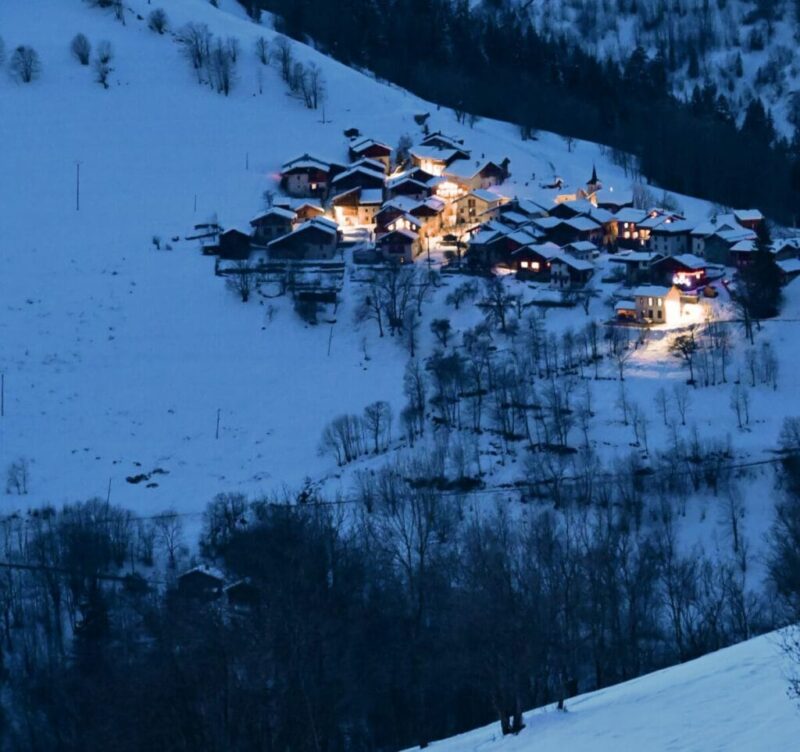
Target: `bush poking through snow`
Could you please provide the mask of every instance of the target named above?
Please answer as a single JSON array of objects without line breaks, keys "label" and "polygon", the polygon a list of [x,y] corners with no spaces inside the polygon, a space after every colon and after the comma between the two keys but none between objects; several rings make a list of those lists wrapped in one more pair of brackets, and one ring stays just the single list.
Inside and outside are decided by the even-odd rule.
[{"label": "bush poking through snow", "polygon": [[102,85],[105,89],[109,88],[108,80],[111,72],[113,71],[111,64],[113,57],[113,50],[111,44],[107,41],[101,41],[98,46],[94,63],[94,69],[96,77],[96,81]]},{"label": "bush poking through snow", "polygon": [[91,44],[88,38],[83,33],[78,33],[72,40],[70,47],[71,52],[81,65],[88,66],[90,61],[91,51]]},{"label": "bush poking through snow", "polygon": [[169,24],[166,12],[162,8],[157,8],[150,13],[148,17],[148,27],[153,31],[159,34],[163,34],[167,31]]},{"label": "bush poking through snow", "polygon": [[268,65],[269,61],[269,49],[267,40],[263,37],[259,37],[255,43],[255,53],[258,60],[262,65]]},{"label": "bush poking through snow", "polygon": [[14,50],[9,63],[11,71],[15,78],[24,83],[30,83],[39,77],[41,70],[41,63],[38,54],[32,47],[25,45],[20,45]]},{"label": "bush poking through snow", "polygon": [[29,473],[29,462],[27,458],[21,457],[10,464],[7,470],[6,483],[6,492],[10,494],[25,495],[28,493]]}]

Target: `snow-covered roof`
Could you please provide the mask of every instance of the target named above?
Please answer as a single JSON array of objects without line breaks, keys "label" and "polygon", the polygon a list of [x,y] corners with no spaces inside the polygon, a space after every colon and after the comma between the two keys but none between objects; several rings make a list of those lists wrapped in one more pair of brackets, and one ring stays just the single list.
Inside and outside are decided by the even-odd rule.
[{"label": "snow-covered roof", "polygon": [[400,185],[408,183],[416,186],[427,191],[429,187],[426,183],[419,180],[409,175],[401,175],[387,180],[387,186],[389,189],[393,189]]},{"label": "snow-covered roof", "polygon": [[456,148],[447,148],[441,149],[437,147],[421,145],[413,148],[409,151],[412,156],[422,160],[431,160],[447,162],[452,159],[456,159],[465,153],[463,150]]},{"label": "snow-covered roof", "polygon": [[505,221],[513,223],[515,225],[521,225],[530,222],[530,218],[527,216],[514,211],[510,211],[506,212],[503,212],[498,219],[501,221]]},{"label": "snow-covered roof", "polygon": [[338,232],[338,225],[333,221],[323,217],[316,217],[302,223],[290,232],[283,236],[271,241],[266,245],[271,246],[284,240],[312,229],[318,229],[336,238]]},{"label": "snow-covered roof", "polygon": [[350,146],[351,150],[357,153],[363,152],[373,146],[377,146],[385,149],[391,152],[392,148],[384,143],[372,138],[365,138]]},{"label": "snow-covered roof", "polygon": [[485,189],[478,188],[471,191],[468,195],[472,195],[484,201],[491,203],[495,202],[502,201],[504,197]]},{"label": "snow-covered roof", "polygon": [[739,229],[724,230],[714,233],[721,239],[730,244],[733,244],[741,240],[748,239],[754,239],[755,235],[752,230],[749,230],[745,228],[737,228]]},{"label": "snow-covered roof", "polygon": [[603,224],[613,221],[617,219],[616,215],[604,208],[597,207],[592,209],[588,214],[594,220]]},{"label": "snow-covered roof", "polygon": [[404,196],[396,196],[384,203],[382,208],[395,208],[401,211],[408,212],[420,205],[420,201]]},{"label": "snow-covered roof", "polygon": [[586,214],[596,209],[595,205],[587,199],[583,198],[581,199],[576,199],[559,203],[558,206],[564,206],[568,207],[576,213],[579,214]]},{"label": "snow-covered roof", "polygon": [[740,253],[752,253],[755,249],[755,241],[751,239],[745,239],[734,243],[730,250],[731,252]]},{"label": "snow-covered roof", "polygon": [[616,219],[620,222],[632,222],[637,224],[648,218],[648,213],[644,210],[631,207],[626,207],[619,210],[615,215]]},{"label": "snow-covered roof", "polygon": [[751,221],[755,222],[764,220],[763,214],[758,209],[747,209],[743,210],[735,210],[733,213],[734,217],[740,222]]},{"label": "snow-covered roof", "polygon": [[610,261],[620,263],[650,263],[662,257],[661,254],[645,251],[629,251],[616,254],[610,258]]},{"label": "snow-covered roof", "polygon": [[594,265],[587,261],[576,258],[567,254],[557,253],[552,258],[552,263],[561,263],[577,271],[588,271],[594,269]]},{"label": "snow-covered roof", "polygon": [[696,270],[705,269],[707,265],[706,261],[698,256],[693,254],[686,253],[677,255],[671,258],[687,268]]},{"label": "snow-covered roof", "polygon": [[190,569],[182,573],[179,577],[184,577],[188,575],[197,573],[206,575],[217,579],[224,582],[225,577],[224,573],[219,569],[205,564],[201,564]]},{"label": "snow-covered roof", "polygon": [[519,211],[528,215],[538,214],[542,212],[547,212],[548,208],[542,204],[530,199],[517,199],[516,204]]},{"label": "snow-covered roof", "polygon": [[562,221],[562,223],[578,231],[589,231],[598,229],[599,225],[597,221],[590,217],[586,216],[577,216]]},{"label": "snow-covered roof", "polygon": [[637,307],[635,302],[630,300],[618,300],[615,306],[615,310],[619,310],[636,311]]},{"label": "snow-covered roof", "polygon": [[307,153],[299,157],[284,163],[281,168],[282,173],[295,169],[319,169],[327,171],[331,168],[331,163],[322,159],[317,158]]},{"label": "snow-covered roof", "polygon": [[379,178],[383,181],[384,177],[382,170],[380,173],[362,164],[354,164],[354,166],[344,172],[341,173],[334,178],[332,182],[335,183],[339,182],[345,178],[355,174],[360,174],[375,178]]},{"label": "snow-covered roof", "polygon": [[372,189],[362,189],[360,193],[359,202],[362,205],[380,205],[383,201],[383,191],[379,188],[374,188]]},{"label": "snow-covered roof", "polygon": [[370,158],[362,158],[352,163],[350,169],[357,167],[364,167],[377,173],[382,177],[385,175],[385,166],[381,161]]},{"label": "snow-covered roof", "polygon": [[598,250],[597,245],[589,241],[576,241],[565,245],[564,248],[570,248],[576,251],[581,252],[592,252]]},{"label": "snow-covered roof", "polygon": [[[692,223],[687,220],[674,220],[664,217],[658,223],[653,225],[651,229],[652,233],[657,234],[665,234],[674,235],[684,233],[691,233],[693,227]],[[639,225],[640,229],[646,229],[645,222]]]},{"label": "snow-covered roof", "polygon": [[481,245],[486,244],[501,236],[496,230],[487,229],[483,229],[473,235],[470,241],[472,244]]},{"label": "snow-covered roof", "polygon": [[274,206],[269,209],[260,213],[253,218],[250,223],[253,227],[261,220],[271,216],[274,216],[290,220],[294,220],[296,216],[296,212],[292,211],[292,210],[277,206]]},{"label": "snow-covered roof", "polygon": [[673,287],[650,285],[643,285],[633,289],[632,294],[636,297],[664,297],[669,294]]},{"label": "snow-covered roof", "polygon": [[793,258],[791,259],[782,260],[776,262],[778,267],[785,273],[789,274],[796,273],[800,273],[800,259]]}]

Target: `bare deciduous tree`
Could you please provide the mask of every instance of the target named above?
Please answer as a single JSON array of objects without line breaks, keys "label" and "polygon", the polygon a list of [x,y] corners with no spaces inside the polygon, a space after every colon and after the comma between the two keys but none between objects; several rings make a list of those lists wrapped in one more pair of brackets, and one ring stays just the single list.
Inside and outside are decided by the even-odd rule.
[{"label": "bare deciduous tree", "polygon": [[42,66],[38,54],[32,47],[25,45],[20,45],[14,50],[9,63],[12,74],[20,81],[24,83],[30,83],[40,76]]},{"label": "bare deciduous tree", "polygon": [[148,16],[148,27],[153,31],[159,34],[165,33],[169,26],[168,18],[166,13],[163,9],[159,8],[152,11]]},{"label": "bare deciduous tree", "polygon": [[79,32],[72,40],[70,46],[71,52],[81,65],[88,66],[90,61],[91,51],[91,44],[88,38],[83,34]]}]

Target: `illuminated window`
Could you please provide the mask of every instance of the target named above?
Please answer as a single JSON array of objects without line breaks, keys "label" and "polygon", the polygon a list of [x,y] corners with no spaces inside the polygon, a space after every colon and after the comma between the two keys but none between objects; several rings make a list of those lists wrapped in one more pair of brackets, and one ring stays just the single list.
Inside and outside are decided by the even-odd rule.
[{"label": "illuminated window", "polygon": [[540,269],[540,263],[538,262],[532,262],[531,264],[531,268],[535,271],[539,271]]},{"label": "illuminated window", "polygon": [[651,297],[649,298],[648,299],[648,305],[651,306],[653,305],[653,298]]},{"label": "illuminated window", "polygon": [[[658,300],[657,298],[657,304],[659,308],[661,308],[663,303],[663,300],[659,298]],[[660,313],[659,314],[660,316]]]},{"label": "illuminated window", "polygon": [[520,264],[521,268],[526,269],[530,266],[529,265],[527,261],[521,261]]}]

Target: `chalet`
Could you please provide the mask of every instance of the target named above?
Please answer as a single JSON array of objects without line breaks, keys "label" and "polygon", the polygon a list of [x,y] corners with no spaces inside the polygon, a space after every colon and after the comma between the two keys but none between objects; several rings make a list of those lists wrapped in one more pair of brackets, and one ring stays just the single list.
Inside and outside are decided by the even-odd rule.
[{"label": "chalet", "polygon": [[464,160],[469,159],[470,153],[460,148],[440,148],[430,145],[423,145],[418,147],[413,147],[410,151],[411,160],[413,165],[434,176],[439,176],[453,163],[457,160]]},{"label": "chalet", "polygon": [[576,258],[564,253],[558,253],[550,259],[550,277],[551,285],[560,289],[579,289],[585,287],[594,273],[594,266],[590,262]]},{"label": "chalet", "polygon": [[786,260],[800,257],[800,237],[792,237],[790,238],[781,238],[772,243],[771,250],[776,261],[781,260]]},{"label": "chalet", "polygon": [[634,289],[632,294],[636,304],[637,314],[638,319],[647,323],[664,324],[670,325],[679,323],[681,315],[681,295],[677,287],[669,286],[643,285]]},{"label": "chalet", "polygon": [[489,215],[497,210],[504,201],[503,197],[483,189],[476,189],[455,200],[455,208],[456,224],[461,225],[485,221],[490,218]]},{"label": "chalet", "polygon": [[414,231],[403,229],[398,229],[380,236],[376,242],[376,248],[384,260],[402,263],[412,263],[420,249],[419,236]]},{"label": "chalet", "polygon": [[297,223],[309,220],[324,215],[325,211],[322,206],[318,201],[310,199],[300,199],[288,197],[276,197],[273,202],[273,206],[290,210],[295,213]]},{"label": "chalet", "polygon": [[496,251],[495,247],[504,234],[496,229],[485,228],[478,228],[478,231],[471,235],[468,242],[467,253],[469,259],[478,265],[487,266],[495,263],[495,257]]},{"label": "chalet", "polygon": [[618,227],[616,240],[618,248],[631,249],[635,249],[644,245],[645,240],[641,235],[639,228],[640,223],[648,218],[648,214],[645,210],[626,207],[618,211],[615,215]]},{"label": "chalet", "polygon": [[693,228],[691,232],[692,242],[692,251],[695,255],[702,256],[715,263],[730,264],[730,248],[741,240],[756,238],[754,231],[741,225],[733,214],[723,214],[711,220],[701,223]]},{"label": "chalet", "polygon": [[308,154],[304,154],[300,157],[283,164],[281,168],[281,187],[289,196],[300,197],[324,197],[334,175],[344,169],[339,165],[319,159]]},{"label": "chalet", "polygon": [[250,225],[253,229],[253,239],[255,243],[263,244],[289,233],[292,229],[297,216],[293,210],[275,206],[261,213],[250,221]]},{"label": "chalet", "polygon": [[576,241],[565,245],[562,249],[563,252],[575,258],[587,261],[599,254],[599,249],[597,245],[588,241]]},{"label": "chalet", "polygon": [[355,162],[365,158],[383,163],[384,171],[388,171],[390,167],[393,150],[390,146],[374,139],[366,138],[351,144],[349,148],[349,154],[351,162]]},{"label": "chalet", "polygon": [[505,164],[499,164],[490,160],[473,162],[467,159],[460,159],[447,164],[441,174],[446,178],[461,186],[465,190],[485,189],[502,184],[508,175],[507,168],[507,160],[503,160]]},{"label": "chalet", "polygon": [[740,269],[745,267],[750,263],[752,255],[755,251],[756,245],[754,240],[747,239],[736,242],[729,249],[730,264]]},{"label": "chalet", "polygon": [[706,284],[706,274],[707,264],[705,260],[692,254],[682,254],[675,256],[668,256],[660,259],[652,264],[652,275],[654,281],[676,286],[682,290],[694,290]]},{"label": "chalet", "polygon": [[781,273],[782,284],[787,284],[800,275],[800,259],[796,258],[791,258],[789,259],[777,261],[777,265]]},{"label": "chalet", "polygon": [[247,260],[250,254],[252,240],[250,234],[243,229],[229,228],[219,234],[216,243],[204,247],[203,252],[206,254],[211,254],[218,255],[221,259],[232,260]]},{"label": "chalet", "polygon": [[625,285],[632,286],[650,279],[651,275],[651,268],[654,262],[662,258],[660,254],[644,251],[627,251],[616,254],[610,258],[611,262],[624,265],[624,269]]},{"label": "chalet", "polygon": [[378,189],[364,189],[356,187],[337,194],[331,199],[331,203],[336,221],[340,225],[347,227],[370,226],[375,224],[375,219],[383,200],[382,190]]},{"label": "chalet", "polygon": [[615,316],[620,321],[636,321],[638,317],[638,312],[636,302],[632,300],[622,299],[624,300],[618,300],[615,306]]},{"label": "chalet", "polygon": [[551,263],[553,259],[559,256],[559,248],[555,244],[549,243],[540,244],[532,243],[521,247],[511,253],[510,260],[511,268],[515,270],[520,278],[527,279],[539,279],[544,280],[549,279],[551,271]]},{"label": "chalet", "polygon": [[373,167],[363,163],[360,163],[339,174],[331,181],[330,190],[331,194],[336,195],[355,188],[368,189],[378,189],[383,190],[384,186],[385,176],[379,171]]},{"label": "chalet", "polygon": [[749,210],[735,210],[733,213],[734,218],[741,226],[751,230],[756,230],[763,221],[765,216],[757,209],[751,209]]},{"label": "chalet", "polygon": [[386,187],[386,194],[388,199],[400,196],[405,196],[420,201],[425,199],[430,196],[432,192],[432,188],[422,181],[416,179],[407,175],[401,175],[387,180]]},{"label": "chalet", "polygon": [[422,221],[410,214],[402,212],[388,216],[379,214],[380,221],[376,225],[376,237],[380,237],[385,234],[399,230],[404,230],[411,231],[419,235],[423,225]]},{"label": "chalet", "polygon": [[420,231],[421,237],[435,236],[441,233],[444,223],[444,211],[446,207],[444,202],[432,196],[424,201],[417,202],[419,203],[408,212],[413,216],[417,218],[422,224]]},{"label": "chalet", "polygon": [[667,218],[649,228],[649,238],[647,244],[648,249],[664,256],[671,256],[689,253],[692,247],[692,223],[682,219],[674,220]]},{"label": "chalet", "polygon": [[208,566],[201,565],[193,568],[179,575],[177,579],[177,588],[178,594],[184,597],[201,600],[212,600],[218,598],[222,593],[224,582],[224,576],[220,571]]},{"label": "chalet", "polygon": [[324,218],[318,218],[306,222],[298,226],[288,234],[269,243],[267,246],[271,259],[292,260],[332,259],[336,253],[339,237],[338,227],[335,222]]},{"label": "chalet", "polygon": [[[553,217],[538,220],[534,220],[534,224],[544,230],[546,238],[560,246],[577,241],[587,241],[595,243],[603,242],[604,234],[602,225],[591,217],[581,215],[563,220]],[[555,220],[555,222],[547,222],[547,220]]]},{"label": "chalet", "polygon": [[439,149],[461,149],[463,146],[463,141],[452,137],[447,136],[440,131],[436,131],[425,136],[420,142],[422,146],[433,147]]}]

